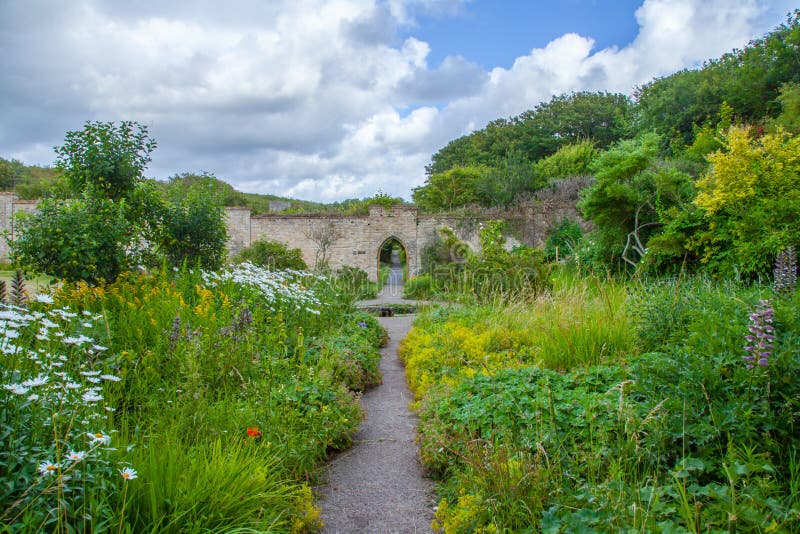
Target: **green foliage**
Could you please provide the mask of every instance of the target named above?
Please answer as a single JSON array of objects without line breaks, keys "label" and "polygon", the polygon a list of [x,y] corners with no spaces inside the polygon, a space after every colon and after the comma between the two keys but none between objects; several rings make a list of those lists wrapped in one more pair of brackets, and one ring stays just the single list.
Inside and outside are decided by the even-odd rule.
[{"label": "green foliage", "polygon": [[[571,362],[562,373],[525,364],[525,346],[546,351],[556,338],[530,343],[541,327],[525,323],[543,313],[540,305],[514,305],[502,310],[452,309],[421,316],[403,347],[411,385],[422,395],[420,437],[423,462],[442,478],[435,526],[445,532],[479,531],[486,532],[521,531],[534,527],[546,532],[638,531],[663,532],[796,531],[800,525],[797,490],[800,479],[796,431],[800,386],[794,378],[800,366],[796,349],[800,328],[796,312],[800,292],[774,299],[775,339],[767,367],[747,368],[742,347],[752,319],[748,316],[759,300],[772,295],[769,286],[746,287],[699,278],[631,287],[630,312],[615,316],[607,326],[617,323],[638,337],[642,353],[638,355],[629,344],[618,357],[590,367]],[[553,298],[561,307],[542,319],[543,326],[565,314],[581,318],[577,308],[591,292],[565,302],[560,294]],[[588,322],[575,330],[590,329],[600,335],[604,330]],[[572,331],[571,343],[584,338]],[[497,323],[498,315],[507,318],[504,326]],[[611,301],[606,310],[619,309]]]},{"label": "green foliage", "polygon": [[656,230],[662,226],[673,212],[689,202],[693,193],[692,178],[674,166],[658,160],[659,137],[654,134],[648,134],[637,139],[624,141],[600,155],[593,165],[597,182],[583,191],[579,206],[585,217],[595,223],[595,260],[602,264],[613,265],[621,259],[633,264],[638,263],[647,253],[647,243]]},{"label": "green foliage", "polygon": [[576,143],[562,146],[553,154],[538,161],[535,165],[536,174],[550,181],[557,179],[567,178],[589,174],[592,163],[599,153],[595,147],[592,141],[584,140]]},{"label": "green foliage", "polygon": [[57,196],[62,197],[66,196],[67,186],[61,172],[57,169],[32,165],[26,165],[16,160],[7,160],[0,157],[0,191],[13,191],[22,199],[37,199],[49,196]]},{"label": "green foliage", "polygon": [[754,140],[746,128],[733,128],[727,132],[723,150],[708,156],[711,166],[708,173],[697,183],[698,192],[695,201],[708,223],[708,228],[692,237],[690,246],[701,254],[703,262],[711,265],[714,269],[729,272],[736,271],[750,275],[769,273],[776,254],[789,246],[800,243],[800,235],[796,224],[800,211],[800,165],[796,156],[800,148],[800,138],[779,130],[776,134],[770,134]]},{"label": "green foliage", "polygon": [[56,165],[63,173],[74,192],[118,201],[129,197],[142,179],[144,170],[151,159],[150,155],[156,146],[156,142],[148,138],[147,127],[130,121],[123,121],[118,125],[112,122],[91,122],[87,121],[81,131],[67,131],[64,144],[55,148],[57,156]]},{"label": "green foliage", "polygon": [[786,83],[781,86],[780,91],[780,95],[776,98],[781,107],[781,113],[773,120],[768,120],[768,125],[772,131],[781,128],[787,132],[794,134],[800,134],[800,83]]},{"label": "green foliage", "polygon": [[545,261],[553,261],[566,258],[572,255],[576,252],[578,244],[583,235],[583,231],[579,224],[568,217],[564,217],[558,224],[553,226],[548,230],[544,253],[545,252]]},{"label": "green foliage", "polygon": [[46,273],[69,281],[85,280],[89,281],[112,280],[132,265],[132,259],[120,243],[130,243],[130,230],[124,204],[116,203],[106,199],[85,198],[66,201],[53,199],[43,200],[37,213],[18,218],[21,228],[12,245],[12,257],[15,263],[34,272]]},{"label": "green foliage", "polygon": [[304,270],[308,267],[303,259],[301,250],[297,248],[290,249],[282,243],[268,240],[257,240],[237,254],[232,260],[235,263],[249,262],[264,267],[275,270],[294,269]]},{"label": "green foliage", "polygon": [[226,213],[220,198],[208,186],[196,185],[191,187],[185,197],[179,201],[166,204],[164,210],[162,228],[160,232],[162,252],[173,266],[178,266],[184,263],[210,269],[220,268],[225,261],[227,240]]},{"label": "green foliage", "polygon": [[432,211],[451,211],[456,208],[477,202],[478,198],[476,191],[477,185],[486,170],[477,166],[468,166],[466,167],[457,167],[435,174],[430,175],[426,180],[425,184],[414,189],[412,196],[415,203],[422,209]]},{"label": "green foliage", "polygon": [[796,50],[800,40],[800,11],[795,10],[784,23],[763,38],[753,41],[743,49],[730,52],[718,60],[707,62],[701,70],[685,70],[646,84],[637,91],[638,128],[640,132],[656,131],[663,136],[662,149],[671,146],[681,149],[693,143],[695,136],[695,125],[708,124],[714,128],[718,120],[716,114],[723,102],[728,102],[742,123],[757,123],[778,115],[780,106],[780,90],[783,84],[800,82],[800,71],[796,59]]}]

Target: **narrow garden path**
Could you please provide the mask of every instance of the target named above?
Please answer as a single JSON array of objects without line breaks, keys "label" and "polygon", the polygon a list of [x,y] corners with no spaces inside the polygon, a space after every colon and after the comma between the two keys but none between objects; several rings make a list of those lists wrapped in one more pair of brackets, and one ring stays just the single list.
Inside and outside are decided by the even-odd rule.
[{"label": "narrow garden path", "polygon": [[[364,394],[362,400],[367,415],[355,438],[353,447],[333,458],[329,465],[327,473],[328,484],[318,489],[325,534],[371,533],[429,533],[435,503],[433,482],[423,476],[423,469],[418,460],[415,433],[418,418],[409,411],[408,405],[413,398],[407,386],[404,368],[397,355],[398,346],[409,330],[413,320],[412,315],[380,318],[390,337],[389,343],[382,349],[380,367],[384,383]],[[399,289],[392,283],[394,293]]]}]

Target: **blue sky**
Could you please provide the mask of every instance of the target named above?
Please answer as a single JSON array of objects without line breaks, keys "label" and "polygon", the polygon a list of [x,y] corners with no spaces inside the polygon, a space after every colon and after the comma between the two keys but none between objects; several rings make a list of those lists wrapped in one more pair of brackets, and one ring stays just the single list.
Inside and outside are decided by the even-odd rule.
[{"label": "blue sky", "polygon": [[47,166],[55,160],[52,147],[62,143],[66,132],[80,129],[86,120],[114,121],[131,120],[144,124],[158,144],[146,176],[162,179],[184,172],[210,172],[244,192],[269,193],[325,202],[372,195],[379,191],[409,199],[411,190],[425,181],[425,167],[437,149],[495,119],[515,116],[556,95],[579,91],[606,91],[632,94],[636,87],[658,77],[701,64],[772,30],[797,3],[789,0],[529,0],[199,0],[139,0],[132,2],[101,0],[0,1],[0,156]]},{"label": "blue sky", "polygon": [[517,57],[527,54],[531,49],[542,47],[561,35],[571,32],[594,38],[597,48],[628,45],[635,37],[639,29],[634,16],[636,9],[642,5],[642,0],[563,0],[557,1],[525,0],[474,0],[454,10],[418,15],[417,25],[404,33],[431,44],[430,62],[438,65],[447,55],[459,55],[488,69],[498,66],[508,68]]}]

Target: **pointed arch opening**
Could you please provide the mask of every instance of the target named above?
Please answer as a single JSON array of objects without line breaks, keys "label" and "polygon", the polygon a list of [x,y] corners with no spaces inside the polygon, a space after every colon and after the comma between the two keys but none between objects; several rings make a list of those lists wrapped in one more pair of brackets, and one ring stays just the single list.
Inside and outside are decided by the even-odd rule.
[{"label": "pointed arch opening", "polygon": [[382,285],[385,287],[389,286],[401,288],[406,280],[408,272],[408,251],[406,246],[400,239],[395,236],[390,236],[383,241],[378,249],[377,260],[378,275]]}]

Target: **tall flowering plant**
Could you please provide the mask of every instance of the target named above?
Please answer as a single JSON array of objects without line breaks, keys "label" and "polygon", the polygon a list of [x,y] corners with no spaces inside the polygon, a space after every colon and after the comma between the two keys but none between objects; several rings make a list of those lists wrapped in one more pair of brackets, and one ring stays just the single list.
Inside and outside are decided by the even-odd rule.
[{"label": "tall flowering plant", "polygon": [[771,305],[770,301],[763,299],[759,301],[759,306],[749,315],[750,323],[748,327],[749,332],[745,337],[747,343],[744,348],[746,353],[742,358],[746,363],[747,369],[753,369],[757,366],[762,367],[767,367],[774,348],[774,341],[775,339],[773,321],[774,310]]},{"label": "tall flowering plant", "polygon": [[121,379],[110,367],[105,347],[94,340],[96,322],[103,317],[87,312],[79,312],[66,307],[54,307],[52,297],[40,294],[31,308],[0,304],[0,477],[0,525],[20,525],[22,530],[63,531],[97,531],[95,522],[113,514],[108,508],[117,487],[136,478],[136,470],[115,460],[119,455],[114,445],[111,408],[105,398]]}]

